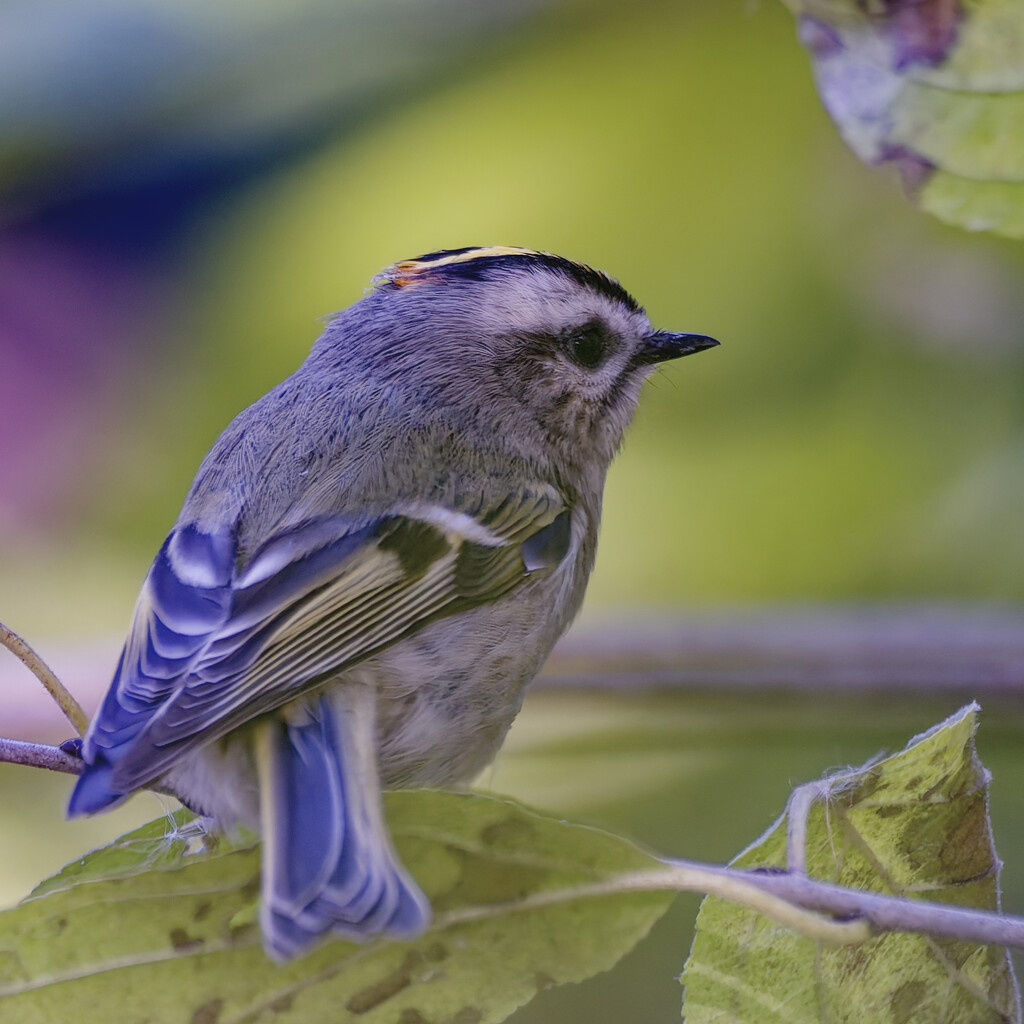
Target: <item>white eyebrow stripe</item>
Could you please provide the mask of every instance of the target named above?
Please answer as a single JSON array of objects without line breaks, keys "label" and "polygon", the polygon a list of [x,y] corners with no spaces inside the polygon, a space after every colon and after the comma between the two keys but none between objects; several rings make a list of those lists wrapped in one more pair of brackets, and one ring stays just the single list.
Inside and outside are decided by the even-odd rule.
[{"label": "white eyebrow stripe", "polygon": [[506,545],[508,541],[490,530],[470,515],[442,506],[417,501],[398,505],[394,510],[397,514],[433,525],[447,533],[456,535],[472,542],[491,547],[500,547]]}]

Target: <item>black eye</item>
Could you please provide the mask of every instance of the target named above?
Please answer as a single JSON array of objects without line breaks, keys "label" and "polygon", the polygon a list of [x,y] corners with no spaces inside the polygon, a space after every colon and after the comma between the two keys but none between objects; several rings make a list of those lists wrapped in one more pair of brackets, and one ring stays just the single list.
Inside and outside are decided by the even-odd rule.
[{"label": "black eye", "polygon": [[565,336],[563,343],[566,352],[570,359],[583,369],[594,370],[604,361],[609,347],[606,333],[600,325],[589,324],[580,328],[574,329]]}]

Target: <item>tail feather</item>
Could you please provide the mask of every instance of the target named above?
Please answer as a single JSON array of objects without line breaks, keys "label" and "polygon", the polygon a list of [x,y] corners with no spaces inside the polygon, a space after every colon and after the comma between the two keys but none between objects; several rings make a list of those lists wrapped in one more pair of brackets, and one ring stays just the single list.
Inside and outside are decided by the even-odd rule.
[{"label": "tail feather", "polygon": [[373,692],[360,686],[347,685],[324,695],[304,713],[290,715],[290,721],[270,720],[263,727],[259,754],[263,841],[263,902],[260,916],[267,953],[280,961],[298,955],[329,931],[358,941],[383,933],[404,937],[421,933],[430,921],[429,905],[394,853],[382,814],[376,768]]}]

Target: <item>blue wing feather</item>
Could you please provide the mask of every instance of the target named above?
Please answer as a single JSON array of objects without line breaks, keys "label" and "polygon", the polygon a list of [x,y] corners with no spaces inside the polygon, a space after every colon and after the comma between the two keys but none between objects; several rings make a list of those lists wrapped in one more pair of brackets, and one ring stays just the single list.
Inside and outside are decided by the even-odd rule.
[{"label": "blue wing feather", "polygon": [[[354,522],[337,516],[293,525],[243,557],[238,552],[233,525],[210,534],[189,523],[176,528],[160,550],[145,583],[115,679],[83,744],[84,779],[70,805],[72,815],[112,804],[168,771],[187,751],[214,740],[252,718],[289,701],[320,676],[397,639],[460,601],[482,602],[498,598],[533,570],[550,567],[566,554],[569,514],[527,492],[517,506],[523,510],[517,520],[505,509],[502,523],[519,542],[464,543],[457,534],[460,513],[428,511],[425,520],[396,515]],[[102,763],[106,792],[89,777],[92,766]]]},{"label": "blue wing feather", "polygon": [[159,774],[198,736],[210,741],[237,721],[218,731],[218,717],[237,708],[245,675],[267,650],[268,641],[299,599],[333,580],[345,559],[372,542],[384,519],[358,525],[333,517],[298,528],[267,543],[248,558],[241,572],[236,568],[236,544],[230,530],[209,534],[188,523],[172,532],[156,557],[142,591],[132,627],[111,686],[91,726],[81,752],[87,768],[70,799],[69,814],[92,813],[111,805]]},{"label": "blue wing feather", "polygon": [[[140,597],[133,625],[111,685],[83,743],[82,754],[86,767],[70,798],[69,815],[92,813],[120,802],[134,787],[118,786],[117,766],[177,689],[207,644],[209,637],[229,618],[231,601],[230,581],[234,546],[226,534],[203,534],[191,525],[172,533],[156,557]],[[219,585],[198,586],[190,580]]]}]

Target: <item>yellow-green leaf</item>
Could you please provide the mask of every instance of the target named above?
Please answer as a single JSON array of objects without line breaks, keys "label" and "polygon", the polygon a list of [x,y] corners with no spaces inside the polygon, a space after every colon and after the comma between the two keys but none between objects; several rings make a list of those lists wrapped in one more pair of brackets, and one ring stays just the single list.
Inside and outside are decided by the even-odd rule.
[{"label": "yellow-green leaf", "polygon": [[259,892],[259,849],[252,837],[206,845],[184,814],[157,820],[70,866],[42,885],[20,906],[0,915],[0,1023],[23,1024],[138,1022],[149,1024],[229,1024],[266,1019],[282,1024],[351,1020],[374,1024],[423,1021],[474,1024],[501,1021],[543,987],[581,979],[610,967],[642,937],[671,901],[671,893],[629,893],[545,903],[541,894],[659,866],[653,858],[620,837],[538,815],[513,802],[475,794],[416,791],[387,794],[387,813],[398,852],[433,902],[436,925],[418,941],[357,944],[335,941],[288,965],[276,966],[263,957],[255,911]]},{"label": "yellow-green leaf", "polygon": [[[703,903],[697,920],[697,934],[682,979],[685,989],[684,1015],[689,1024],[726,1021],[747,1024],[860,1024],[885,1021],[903,1024],[1003,1024],[1020,1020],[1018,992],[1006,950],[903,933],[887,933],[854,947],[824,948],[742,907],[709,896]],[[973,704],[913,741],[899,754],[826,779],[807,819],[806,868],[811,877],[853,888],[998,910],[1000,862],[995,853],[987,811],[988,773],[976,756],[974,741],[978,710]],[[786,842],[790,810],[734,863],[745,868],[786,869]]]}]

